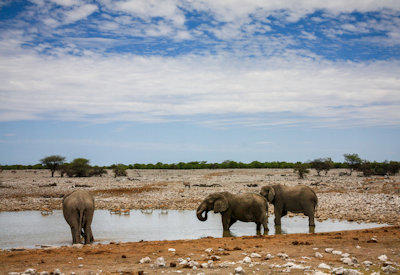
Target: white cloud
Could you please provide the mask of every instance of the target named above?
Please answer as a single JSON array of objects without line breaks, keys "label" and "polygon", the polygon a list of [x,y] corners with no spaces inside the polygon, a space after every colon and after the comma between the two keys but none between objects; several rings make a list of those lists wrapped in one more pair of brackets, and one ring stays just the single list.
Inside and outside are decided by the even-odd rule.
[{"label": "white cloud", "polygon": [[80,6],[66,12],[65,13],[65,17],[64,22],[67,23],[73,23],[75,22],[86,18],[93,13],[98,10],[98,7],[96,5],[90,4],[86,4],[81,6]]},{"label": "white cloud", "polygon": [[121,55],[103,56],[93,54],[77,57],[62,53],[55,57],[37,55],[30,51],[21,49],[18,55],[9,56],[0,54],[0,98],[0,120],[5,121],[27,119],[49,119],[91,121],[154,121],[187,120],[201,121],[200,117],[229,117],[236,114],[242,117],[242,122],[230,120],[234,124],[250,125],[254,126],[261,125],[309,123],[323,125],[341,124],[356,125],[399,125],[400,91],[400,61],[381,61],[361,63],[343,62],[336,63],[314,58],[302,57],[288,52],[285,57],[280,57],[257,59],[240,59],[229,55],[199,56],[191,55],[176,57]]}]

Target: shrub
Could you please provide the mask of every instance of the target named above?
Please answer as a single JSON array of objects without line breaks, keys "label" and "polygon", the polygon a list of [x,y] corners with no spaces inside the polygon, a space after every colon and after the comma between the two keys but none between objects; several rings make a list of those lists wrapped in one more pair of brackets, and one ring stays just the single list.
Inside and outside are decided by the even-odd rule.
[{"label": "shrub", "polygon": [[345,162],[345,163],[350,169],[350,175],[352,174],[353,170],[358,170],[363,162],[359,156],[357,155],[359,154],[344,154]]},{"label": "shrub", "polygon": [[127,167],[125,165],[121,164],[116,164],[118,165],[113,165],[113,170],[115,178],[116,177],[123,176],[127,176]]},{"label": "shrub", "polygon": [[308,165],[304,163],[298,162],[297,162],[294,167],[294,172],[297,172],[300,179],[303,179],[305,175],[309,173],[311,171],[308,169]]},{"label": "shrub", "polygon": [[331,158],[318,158],[320,159],[316,159],[310,162],[311,168],[315,169],[317,172],[319,177],[321,171],[325,171],[325,174],[327,174],[330,169],[333,168],[334,164]]},{"label": "shrub", "polygon": [[51,172],[51,176],[54,177],[54,172],[59,169],[60,165],[61,165],[64,163],[65,157],[64,157],[57,155],[51,155],[53,156],[49,156],[42,159],[40,161],[48,170],[49,168]]},{"label": "shrub", "polygon": [[89,176],[98,176],[102,177],[102,175],[107,174],[107,170],[104,167],[94,166],[90,168],[89,172]]},{"label": "shrub", "polygon": [[75,158],[67,167],[67,171],[66,171],[68,176],[81,177],[85,177],[89,176],[89,172],[90,168],[89,161],[88,159],[80,158]]}]

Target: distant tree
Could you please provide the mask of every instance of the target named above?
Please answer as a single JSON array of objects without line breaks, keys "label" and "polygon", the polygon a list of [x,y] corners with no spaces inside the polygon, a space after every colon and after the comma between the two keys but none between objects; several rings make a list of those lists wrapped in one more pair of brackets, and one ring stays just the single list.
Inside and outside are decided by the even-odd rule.
[{"label": "distant tree", "polygon": [[397,175],[395,174],[399,173],[400,169],[400,162],[394,161],[390,161],[388,164],[388,174],[391,175]]},{"label": "distant tree", "polygon": [[308,165],[304,163],[298,162],[294,165],[294,172],[297,172],[300,179],[303,179],[305,175],[309,173],[311,171],[308,169]]},{"label": "distant tree", "polygon": [[350,168],[350,175],[351,175],[353,171],[359,169],[363,161],[361,159],[358,155],[359,154],[344,154],[343,157],[344,155],[346,165]]},{"label": "distant tree", "polygon": [[90,170],[89,160],[84,158],[76,158],[68,165],[67,174],[70,173],[69,176],[81,177],[85,177],[89,176],[89,168]]},{"label": "distant tree", "polygon": [[64,163],[65,159],[66,158],[59,155],[51,155],[40,160],[40,161],[48,170],[49,168],[51,172],[51,176],[54,177],[54,174],[57,169]]},{"label": "distant tree", "polygon": [[113,167],[114,177],[125,176],[127,176],[127,167],[125,165],[121,164],[118,164]]},{"label": "distant tree", "polygon": [[89,176],[98,176],[102,177],[102,175],[107,174],[107,170],[104,167],[94,166],[89,169]]},{"label": "distant tree", "polygon": [[315,169],[317,172],[318,176],[320,176],[320,172],[324,170],[326,175],[328,172],[334,165],[333,160],[332,162],[331,158],[318,158],[320,159],[316,159],[310,162],[311,168]]}]

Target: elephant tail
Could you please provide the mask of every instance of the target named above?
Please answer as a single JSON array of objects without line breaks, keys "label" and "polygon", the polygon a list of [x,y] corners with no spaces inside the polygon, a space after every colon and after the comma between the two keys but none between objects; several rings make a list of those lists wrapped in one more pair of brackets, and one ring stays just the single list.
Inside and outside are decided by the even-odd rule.
[{"label": "elephant tail", "polygon": [[81,209],[79,211],[79,231],[82,236],[84,236],[83,227],[84,215],[84,211],[85,210]]}]

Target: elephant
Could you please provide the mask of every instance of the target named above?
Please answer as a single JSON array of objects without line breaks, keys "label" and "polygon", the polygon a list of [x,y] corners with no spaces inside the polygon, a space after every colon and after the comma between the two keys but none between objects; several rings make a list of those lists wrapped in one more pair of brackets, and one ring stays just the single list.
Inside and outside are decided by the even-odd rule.
[{"label": "elephant", "polygon": [[268,201],[274,205],[274,211],[275,217],[274,222],[276,227],[281,225],[281,217],[285,216],[288,211],[295,213],[304,213],[309,219],[309,227],[315,227],[314,217],[314,213],[318,202],[318,198],[313,190],[307,186],[303,185],[293,186],[286,186],[278,184],[278,185],[265,186],[261,188],[260,194],[265,197]]},{"label": "elephant", "polygon": [[[261,225],[263,225],[265,235],[268,231],[268,204],[266,199],[261,195],[253,193],[248,193],[236,195],[228,192],[219,192],[208,195],[201,203],[196,210],[197,218],[201,221],[207,221],[207,213],[212,210],[216,213],[221,213],[223,229],[224,233],[229,231],[229,229],[236,221],[251,222],[255,222],[256,224],[257,234],[261,229]],[[204,211],[205,213],[203,218]]]},{"label": "elephant", "polygon": [[81,235],[84,239],[85,244],[91,244],[94,240],[91,228],[95,205],[93,196],[84,190],[76,190],[64,196],[62,202],[63,214],[66,221],[69,225],[71,229],[72,239],[73,244],[80,243]]}]

